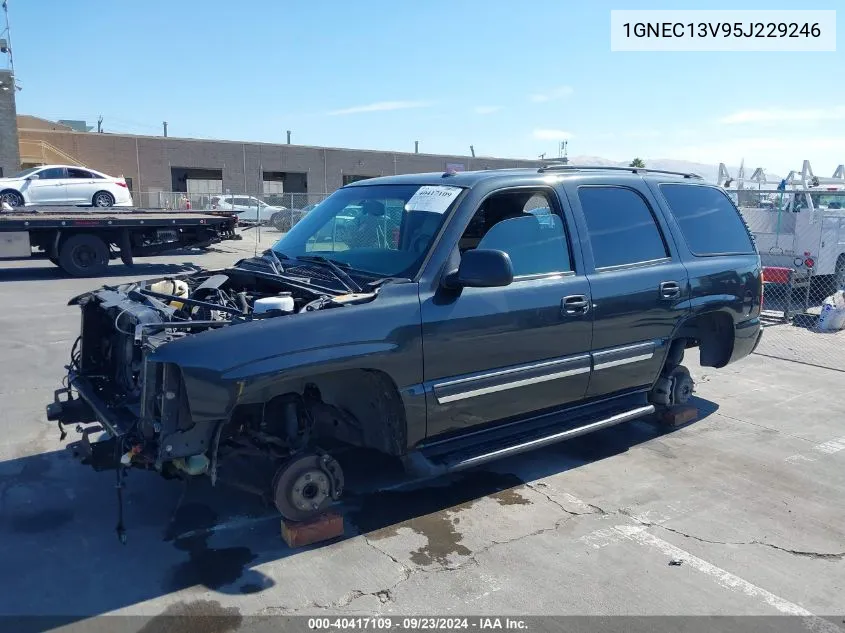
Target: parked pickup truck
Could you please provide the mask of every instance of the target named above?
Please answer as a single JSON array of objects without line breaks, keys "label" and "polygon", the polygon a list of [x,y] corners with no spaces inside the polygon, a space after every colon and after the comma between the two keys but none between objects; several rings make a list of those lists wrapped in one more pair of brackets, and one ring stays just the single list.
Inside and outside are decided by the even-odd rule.
[{"label": "parked pickup truck", "polygon": [[[83,437],[71,445],[80,458],[97,469],[151,468],[166,476],[238,479],[244,471],[238,460],[246,456],[261,489],[286,519],[307,520],[340,497],[345,481],[334,451],[345,446],[367,447],[401,459],[411,472],[433,475],[462,469],[645,416],[689,400],[694,384],[682,362],[686,348],[699,347],[701,365],[719,369],[750,354],[760,341],[761,263],[749,230],[724,190],[695,176],[639,169],[550,165],[542,168],[393,176],[360,181],[336,191],[264,253],[223,269],[100,288],[71,299],[82,311],[81,334],[72,351],[66,384],[47,407],[47,417],[61,425],[78,424]],[[351,207],[358,209],[355,223],[341,237],[324,229]]]}]

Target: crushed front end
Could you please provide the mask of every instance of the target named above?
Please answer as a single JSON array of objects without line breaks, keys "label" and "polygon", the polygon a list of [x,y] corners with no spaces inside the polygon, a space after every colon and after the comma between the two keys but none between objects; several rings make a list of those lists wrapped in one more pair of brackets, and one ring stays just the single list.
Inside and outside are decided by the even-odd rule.
[{"label": "crushed front end", "polygon": [[[345,414],[306,394],[294,392],[279,394],[270,401],[241,402],[242,382],[224,379],[211,367],[227,354],[219,348],[221,329],[242,328],[246,336],[228,337],[231,345],[247,345],[260,358],[269,336],[260,321],[307,318],[307,314],[334,308],[347,308],[374,300],[378,292],[350,292],[342,277],[320,263],[287,264],[283,270],[275,263],[260,259],[240,262],[231,268],[103,287],[70,300],[81,310],[81,332],[72,349],[64,384],[47,406],[47,419],[58,423],[63,441],[73,426],[82,438],[67,444],[77,457],[96,470],[116,470],[119,495],[127,468],[152,470],[168,478],[207,475],[216,482],[218,459],[245,454],[267,458],[269,468],[293,464],[294,475],[326,482],[319,506],[340,494],[343,479],[335,462],[324,454],[307,453],[307,441],[320,418],[334,431]],[[299,486],[289,468],[275,479]],[[288,503],[289,515],[298,511]],[[275,480],[268,475],[265,488]]]},{"label": "crushed front end", "polygon": [[155,469],[166,474],[175,467],[195,472],[203,458],[190,459],[207,451],[206,432],[193,443],[187,437],[175,445],[169,441],[174,434],[181,435],[193,425],[185,394],[180,368],[173,363],[157,362],[152,358],[156,349],[182,337],[195,335],[213,328],[229,326],[248,319],[246,306],[253,298],[220,290],[220,275],[200,275],[107,287],[81,295],[70,302],[81,308],[81,333],[73,347],[64,388],[55,391],[54,401],[47,406],[47,419],[59,422],[62,438],[66,435],[65,426],[74,425],[83,438],[68,445],[82,460],[98,470],[112,469],[119,465]]}]

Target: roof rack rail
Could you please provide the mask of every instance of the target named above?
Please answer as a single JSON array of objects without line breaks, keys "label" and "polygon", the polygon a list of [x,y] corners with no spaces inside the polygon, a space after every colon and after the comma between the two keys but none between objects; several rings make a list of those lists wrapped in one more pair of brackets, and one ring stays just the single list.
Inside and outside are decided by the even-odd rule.
[{"label": "roof rack rail", "polygon": [[584,170],[607,171],[622,171],[637,174],[646,174],[650,173],[657,174],[663,174],[681,176],[685,178],[704,179],[701,175],[694,173],[672,171],[644,168],[615,166],[585,165],[574,165],[559,163],[561,164],[554,163],[542,167],[538,169],[538,173],[543,173],[549,171],[577,171]]}]

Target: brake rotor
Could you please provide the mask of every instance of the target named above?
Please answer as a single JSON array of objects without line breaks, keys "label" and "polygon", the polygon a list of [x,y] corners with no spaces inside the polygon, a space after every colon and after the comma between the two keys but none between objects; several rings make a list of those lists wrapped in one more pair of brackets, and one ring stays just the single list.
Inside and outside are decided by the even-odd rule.
[{"label": "brake rotor", "polygon": [[274,478],[273,491],[275,506],[284,517],[291,520],[302,521],[322,513],[342,493],[343,479],[339,464],[328,455],[320,456],[311,454],[297,457],[280,467]]}]

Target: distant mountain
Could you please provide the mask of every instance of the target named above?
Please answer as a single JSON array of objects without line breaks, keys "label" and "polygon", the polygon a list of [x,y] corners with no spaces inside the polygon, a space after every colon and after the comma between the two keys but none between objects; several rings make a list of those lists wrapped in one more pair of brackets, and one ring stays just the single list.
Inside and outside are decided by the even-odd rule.
[{"label": "distant mountain", "polygon": [[[718,164],[705,164],[688,161],[672,159],[659,159],[643,159],[647,168],[658,169],[688,173],[695,173],[703,177],[707,181],[715,183],[718,178]],[[631,161],[613,161],[605,158],[594,156],[576,156],[569,159],[570,164],[613,166],[627,166]],[[736,178],[740,166],[727,166],[730,174]],[[766,172],[768,181],[777,181],[782,177]],[[750,177],[753,171],[746,166],[746,178]]]}]

